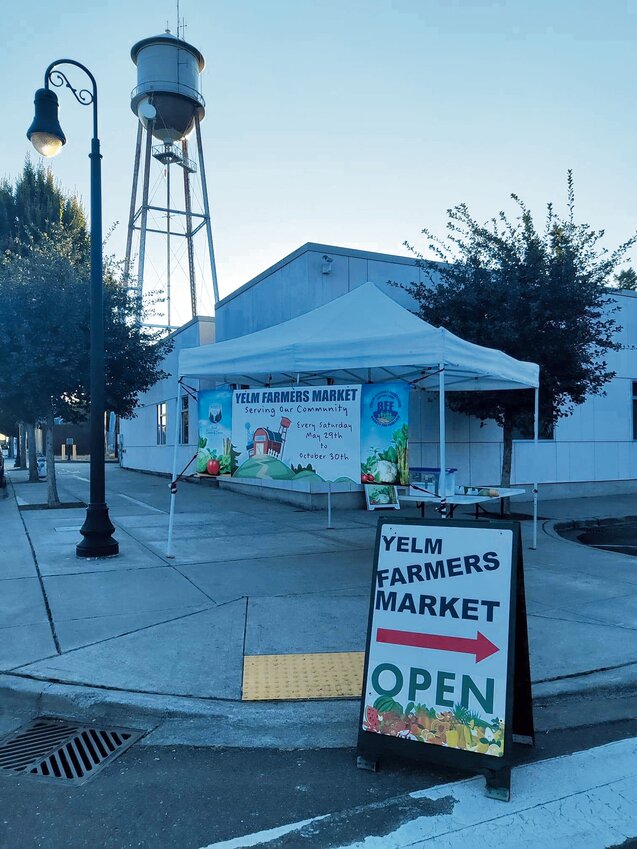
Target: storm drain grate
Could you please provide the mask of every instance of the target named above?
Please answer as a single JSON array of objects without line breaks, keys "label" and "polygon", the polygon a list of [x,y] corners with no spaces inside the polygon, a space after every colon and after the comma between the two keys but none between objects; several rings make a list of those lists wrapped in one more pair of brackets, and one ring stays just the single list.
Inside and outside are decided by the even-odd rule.
[{"label": "storm drain grate", "polygon": [[17,730],[0,744],[0,769],[22,775],[36,776],[78,785],[86,782],[140,738],[144,732],[118,728],[101,729],[73,724],[63,720],[44,718],[38,718],[30,725]]}]

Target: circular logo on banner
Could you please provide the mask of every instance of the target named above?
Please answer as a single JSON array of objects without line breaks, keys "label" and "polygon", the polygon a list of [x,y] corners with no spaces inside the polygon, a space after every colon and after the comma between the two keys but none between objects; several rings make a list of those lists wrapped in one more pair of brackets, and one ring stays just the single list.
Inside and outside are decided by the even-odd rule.
[{"label": "circular logo on banner", "polygon": [[392,391],[385,390],[373,396],[370,405],[372,409],[371,418],[378,425],[384,427],[393,425],[400,417],[400,411],[401,403],[398,395]]}]

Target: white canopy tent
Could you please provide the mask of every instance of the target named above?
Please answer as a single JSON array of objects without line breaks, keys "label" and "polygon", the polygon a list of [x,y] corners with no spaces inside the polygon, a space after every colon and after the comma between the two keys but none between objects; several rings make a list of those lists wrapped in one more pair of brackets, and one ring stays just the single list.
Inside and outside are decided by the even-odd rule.
[{"label": "white canopy tent", "polygon": [[[440,468],[446,467],[445,420],[445,391],[535,389],[535,413],[534,438],[537,447],[539,365],[516,360],[500,351],[468,342],[442,328],[436,328],[415,316],[369,282],[314,310],[285,322],[248,335],[217,343],[181,351],[179,357],[179,377],[206,379],[220,382],[256,386],[260,385],[321,384],[328,376],[336,383],[378,383],[392,381],[405,381],[439,393],[440,445]],[[534,548],[536,544],[537,488],[534,484]]]},{"label": "white canopy tent", "polygon": [[328,375],[337,383],[402,381],[417,382],[444,367],[446,389],[460,391],[535,388],[539,385],[539,368],[535,364],[518,361],[499,351],[467,342],[442,328],[436,328],[423,321],[382,292],[373,283],[368,283],[308,313],[260,331],[220,343],[183,350],[179,357],[179,377],[209,378],[223,382],[253,385],[277,385],[322,383]]}]

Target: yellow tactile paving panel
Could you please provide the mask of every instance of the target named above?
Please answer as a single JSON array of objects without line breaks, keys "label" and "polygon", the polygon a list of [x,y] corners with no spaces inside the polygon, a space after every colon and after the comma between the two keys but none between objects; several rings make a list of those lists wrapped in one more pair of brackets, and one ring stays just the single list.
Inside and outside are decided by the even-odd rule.
[{"label": "yellow tactile paving panel", "polygon": [[242,701],[268,700],[295,700],[357,697],[361,695],[364,658],[364,652],[244,656]]}]

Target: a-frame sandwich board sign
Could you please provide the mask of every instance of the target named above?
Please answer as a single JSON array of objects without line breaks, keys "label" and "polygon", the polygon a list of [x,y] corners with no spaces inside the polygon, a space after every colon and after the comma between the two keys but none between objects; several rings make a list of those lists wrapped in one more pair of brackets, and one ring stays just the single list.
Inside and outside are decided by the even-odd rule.
[{"label": "a-frame sandwich board sign", "polygon": [[534,738],[520,523],[501,521],[423,520],[382,518],[378,522],[371,593],[358,738],[358,766],[372,769],[385,753],[485,774],[487,794],[503,800],[509,800],[513,741],[533,743]]}]

